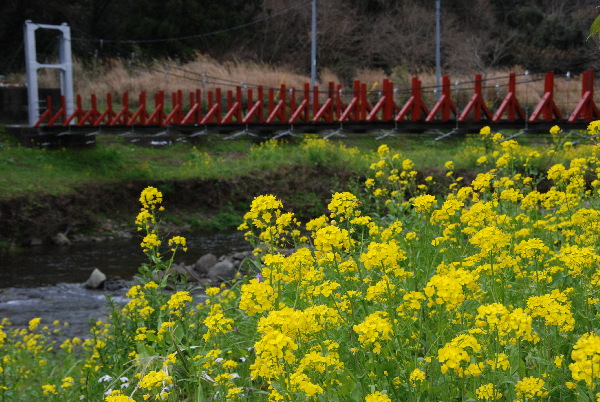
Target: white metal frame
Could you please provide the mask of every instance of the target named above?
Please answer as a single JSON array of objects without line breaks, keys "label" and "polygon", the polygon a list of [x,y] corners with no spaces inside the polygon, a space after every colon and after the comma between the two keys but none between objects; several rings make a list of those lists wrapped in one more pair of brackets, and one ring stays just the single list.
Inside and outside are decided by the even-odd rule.
[{"label": "white metal frame", "polygon": [[[65,23],[58,25],[38,24],[34,23],[30,20],[26,20],[24,26],[25,55],[27,74],[28,108],[29,114],[29,125],[33,127],[40,117],[40,111],[38,93],[38,87],[37,70],[44,68],[60,69],[60,78],[61,94],[65,96],[66,110],[67,116],[71,116],[74,110],[73,79],[72,68],[71,45],[71,36],[70,27]],[[59,64],[42,64],[37,61],[35,36],[35,32],[38,28],[59,30],[62,34],[59,38]]]}]

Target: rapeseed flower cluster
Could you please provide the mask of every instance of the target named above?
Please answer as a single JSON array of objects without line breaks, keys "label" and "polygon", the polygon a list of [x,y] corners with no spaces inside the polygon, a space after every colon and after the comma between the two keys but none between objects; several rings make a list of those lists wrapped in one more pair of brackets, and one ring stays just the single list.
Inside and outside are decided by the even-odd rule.
[{"label": "rapeseed flower cluster", "polygon": [[[170,289],[167,273],[172,260],[162,258],[158,248],[167,242],[158,234],[160,192],[148,188],[141,197],[143,208],[135,221],[144,232],[143,248],[150,258],[139,283],[129,289],[127,304],[121,309],[113,307],[109,320],[94,322],[90,340],[69,339],[54,347],[49,336],[54,332],[37,319],[17,330],[4,321],[0,325],[0,398],[17,401],[25,383],[31,383],[31,396],[59,400],[161,400],[364,401],[368,402],[438,400],[594,400],[600,392],[600,243],[600,152],[573,144],[563,147],[566,134],[553,127],[554,152],[528,149],[485,127],[464,153],[489,171],[473,176],[458,177],[459,157],[447,163],[447,193],[432,195],[433,178],[420,178],[415,163],[386,146],[379,147],[363,192],[333,194],[327,213],[307,223],[304,237],[293,214],[282,212],[283,204],[273,195],[256,197],[240,228],[255,247],[256,262],[230,284],[205,288],[205,296],[194,296],[189,288]],[[168,242],[171,250],[186,247],[185,239],[176,236]],[[306,146],[307,153],[329,146],[317,140]],[[53,354],[61,359],[59,365],[53,363]],[[277,143],[263,145],[264,152]],[[537,185],[547,178],[549,186]]]}]

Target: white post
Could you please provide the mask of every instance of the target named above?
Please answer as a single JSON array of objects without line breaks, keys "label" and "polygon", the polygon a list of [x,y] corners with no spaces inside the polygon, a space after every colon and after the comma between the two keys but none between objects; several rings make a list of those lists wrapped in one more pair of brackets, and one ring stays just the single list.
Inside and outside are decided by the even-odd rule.
[{"label": "white post", "polygon": [[27,91],[28,99],[29,125],[31,126],[35,125],[40,116],[39,109],[37,74],[38,64],[36,58],[35,30],[38,28],[28,20],[24,24],[24,38],[25,56],[27,75]]},{"label": "white post", "polygon": [[[60,70],[60,75],[61,95],[65,95],[66,111],[67,116],[73,115],[74,109],[73,80],[72,67],[71,40],[70,27],[65,23],[58,25],[36,24],[26,19],[24,27],[25,59],[26,61],[29,122],[32,127],[38,120],[40,115],[39,110],[37,71],[42,68],[52,68]],[[55,29],[61,31],[61,36],[59,40],[59,64],[41,64],[37,61],[35,37],[35,31],[40,28],[45,29]]]},{"label": "white post", "polygon": [[71,38],[70,28],[66,23],[62,23],[58,29],[63,33],[59,40],[59,66],[61,78],[61,94],[65,96],[66,107],[67,116],[71,116],[74,111],[73,77],[72,70]]}]

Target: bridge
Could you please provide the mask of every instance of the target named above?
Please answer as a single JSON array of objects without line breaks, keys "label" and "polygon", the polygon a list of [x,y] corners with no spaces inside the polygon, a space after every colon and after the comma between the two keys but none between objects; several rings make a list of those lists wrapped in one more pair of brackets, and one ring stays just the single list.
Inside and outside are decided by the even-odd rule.
[{"label": "bridge", "polygon": [[[325,138],[346,133],[383,132],[382,138],[400,132],[412,133],[439,132],[438,140],[462,132],[478,132],[482,126],[488,125],[495,129],[515,129],[524,132],[547,132],[551,126],[558,125],[564,129],[585,129],[590,121],[600,118],[600,113],[594,101],[594,70],[588,69],[582,73],[582,92],[577,105],[569,115],[563,115],[555,103],[554,72],[549,70],[544,76],[544,86],[542,98],[530,114],[517,97],[517,87],[528,83],[527,77],[518,81],[524,74],[509,73],[506,95],[493,114],[485,102],[483,94],[484,82],[478,73],[472,82],[473,92],[467,104],[460,110],[456,104],[457,95],[453,93],[450,78],[444,75],[437,102],[428,106],[423,98],[423,91],[433,87],[424,87],[418,77],[413,77],[410,90],[394,88],[394,82],[385,79],[374,103],[365,82],[354,81],[351,91],[331,82],[325,90],[305,84],[302,89],[282,85],[278,88],[258,86],[254,88],[238,86],[230,90],[219,88],[208,91],[197,90],[186,95],[180,90],[172,93],[169,100],[163,91],[154,94],[152,106],[145,91],[138,94],[136,107],[131,107],[130,93],[124,92],[119,107],[114,106],[112,94],[105,94],[105,108],[98,108],[98,96],[92,93],[88,108],[84,109],[81,95],[77,95],[73,113],[68,114],[63,95],[59,111],[53,111],[51,97],[47,98],[44,111],[34,126],[38,133],[48,136],[84,135],[89,136],[99,133],[139,134],[146,133],[156,136],[177,133],[189,138],[211,134],[224,134],[224,140],[246,135],[278,137],[300,133],[323,133]],[[400,94],[409,95],[404,103],[396,102]]]}]

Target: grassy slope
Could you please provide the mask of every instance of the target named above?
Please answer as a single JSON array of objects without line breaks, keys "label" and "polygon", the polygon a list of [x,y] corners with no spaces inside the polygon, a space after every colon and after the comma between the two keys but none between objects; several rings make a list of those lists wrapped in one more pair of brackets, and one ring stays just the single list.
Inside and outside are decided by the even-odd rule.
[{"label": "grassy slope", "polygon": [[[224,142],[217,140],[195,144],[178,144],[171,147],[151,149],[132,146],[120,141],[118,137],[105,135],[98,138],[98,145],[95,149],[52,151],[24,148],[5,141],[6,147],[0,149],[0,198],[5,200],[24,196],[53,195],[57,196],[69,194],[86,185],[134,180],[139,181],[202,179],[228,179],[244,176],[254,171],[277,170],[283,166],[306,165],[319,165],[339,167],[361,174],[367,170],[369,156],[382,143],[373,139],[354,137],[344,141],[333,140],[327,149],[314,149],[308,151],[297,144],[281,144],[277,147],[266,145],[261,146],[243,141]],[[416,162],[417,167],[441,167],[445,161],[452,158],[460,148],[459,142],[434,143],[430,140],[424,145],[418,141],[392,138],[385,142]],[[339,144],[358,149],[355,155],[347,159],[336,149]]]},{"label": "grassy slope", "polygon": [[[254,196],[273,193],[284,201],[284,205],[304,222],[323,213],[333,191],[346,191],[368,171],[376,150],[383,143],[368,135],[354,135],[347,139],[325,141],[313,140],[285,143],[266,142],[258,145],[247,141],[228,141],[214,140],[155,149],[133,146],[122,141],[121,137],[104,135],[97,138],[98,143],[95,149],[50,151],[20,147],[6,139],[0,148],[0,243],[15,240],[25,244],[33,237],[49,237],[57,232],[73,229],[73,232],[93,230],[104,217],[131,223],[139,208],[138,198],[141,190],[151,184],[162,191],[172,217],[171,222],[213,219],[218,211],[240,215],[246,210]],[[445,161],[454,160],[454,178],[464,177],[466,185],[480,172],[491,168],[490,164],[479,166],[476,161],[482,154],[483,148],[473,149],[478,144],[461,137],[435,143],[433,135],[404,135],[385,139],[393,153],[399,152],[414,162],[414,168],[419,171],[418,182],[431,175],[437,184],[428,188],[432,194],[441,194],[453,180],[446,177]],[[520,150],[523,162],[531,151],[538,150],[541,154],[536,163],[538,172],[544,172],[552,165],[574,157],[590,156],[592,147],[582,147],[551,156],[545,152],[551,146],[562,146],[560,142],[551,145],[550,137],[519,138],[521,143],[531,143]],[[487,155],[491,164],[498,158],[491,150]]]}]

